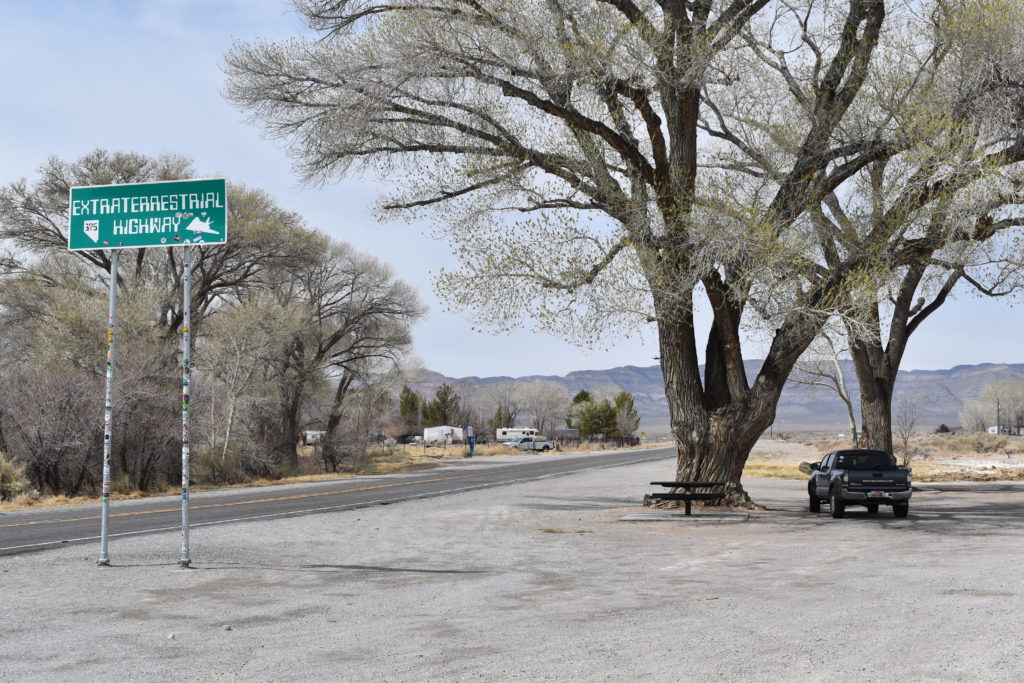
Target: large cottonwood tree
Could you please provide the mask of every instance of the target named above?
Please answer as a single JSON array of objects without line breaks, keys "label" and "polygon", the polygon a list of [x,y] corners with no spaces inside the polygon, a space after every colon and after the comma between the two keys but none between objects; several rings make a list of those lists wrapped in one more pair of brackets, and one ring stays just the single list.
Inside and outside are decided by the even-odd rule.
[{"label": "large cottonwood tree", "polygon": [[[383,204],[400,212],[442,207],[440,231],[454,243],[463,268],[439,277],[439,290],[454,307],[485,309],[494,320],[509,321],[530,310],[553,330],[585,342],[650,321],[657,327],[680,480],[727,480],[728,503],[748,501],[739,479],[751,446],[772,421],[785,378],[826,320],[871,283],[880,261],[874,250],[851,251],[832,261],[815,252],[805,212],[862,169],[892,154],[899,142],[892,126],[846,125],[861,97],[894,6],[884,0],[543,0],[414,0],[398,5],[370,0],[303,0],[295,4],[319,39],[239,44],[227,55],[228,95],[273,135],[287,140],[306,181],[327,181],[355,167],[371,167],[388,175],[401,190]],[[743,146],[743,138],[714,123],[718,116],[767,118],[791,96],[784,81],[747,68],[757,61],[756,44],[789,35],[788,56],[807,64],[806,117],[777,132],[792,144],[774,146],[776,175],[752,176],[730,166],[729,151]],[[740,327],[751,314],[768,321],[767,355],[753,379],[744,368]],[[701,298],[713,314],[702,373],[694,315]],[[902,5],[895,13],[902,22],[919,9]]]},{"label": "large cottonwood tree", "polygon": [[[891,24],[879,58],[870,68],[867,84],[844,126],[878,131],[887,142],[887,151],[809,208],[809,246],[829,268],[856,253],[874,252],[877,292],[849,302],[843,319],[859,384],[863,433],[870,447],[892,451],[892,402],[898,371],[912,334],[945,303],[957,287],[990,297],[1018,293],[1022,283],[1024,222],[1024,53],[1019,40],[1024,28],[1024,6],[1011,0],[956,0],[928,4],[931,14],[906,16]],[[704,127],[709,133],[735,142],[722,164],[758,179],[784,177],[799,140],[780,131],[812,124],[816,114],[809,105],[815,94],[814,65],[791,55],[794,40],[817,47],[814,33],[757,35],[744,32],[751,62],[748,70],[790,92],[773,111],[752,117],[746,102],[710,105],[715,115]]]}]

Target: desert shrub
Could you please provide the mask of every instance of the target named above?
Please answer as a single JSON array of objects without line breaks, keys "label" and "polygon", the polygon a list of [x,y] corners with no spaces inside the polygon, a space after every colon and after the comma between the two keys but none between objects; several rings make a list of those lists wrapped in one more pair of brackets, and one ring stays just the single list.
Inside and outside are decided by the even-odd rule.
[{"label": "desert shrub", "polygon": [[129,495],[135,491],[131,478],[126,472],[122,472],[111,479],[111,492],[122,495]]},{"label": "desert shrub", "polygon": [[340,452],[338,471],[355,474],[369,472],[373,470],[374,458],[369,449],[361,449],[347,448]]},{"label": "desert shrub", "polygon": [[957,452],[967,452],[988,453],[995,452],[1006,447],[1009,442],[1008,438],[1003,435],[996,435],[984,433],[973,433],[962,436],[958,436],[950,440],[946,447],[948,451]]},{"label": "desert shrub", "polygon": [[257,448],[249,449],[240,444],[230,445],[226,452],[221,448],[193,448],[192,453],[194,459],[191,477],[196,482],[213,485],[242,483],[259,478],[273,479],[280,478],[281,474],[275,467],[273,460],[267,452]]},{"label": "desert shrub", "polygon": [[0,453],[0,501],[6,501],[12,499],[28,486],[28,482],[24,475],[25,467],[20,465],[3,453]]},{"label": "desert shrub", "polygon": [[241,470],[236,452],[231,451],[225,453],[208,449],[201,449],[198,453],[191,475],[192,479],[196,482],[215,485],[236,483],[241,478]]},{"label": "desert shrub", "polygon": [[989,453],[997,451],[1006,446],[1007,442],[1006,436],[986,434],[975,434],[972,439],[974,450],[979,453]]}]

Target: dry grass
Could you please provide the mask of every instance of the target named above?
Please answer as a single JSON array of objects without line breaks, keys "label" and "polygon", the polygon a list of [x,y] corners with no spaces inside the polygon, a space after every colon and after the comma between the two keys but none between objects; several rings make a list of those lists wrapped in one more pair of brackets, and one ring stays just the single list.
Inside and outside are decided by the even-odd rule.
[{"label": "dry grass", "polygon": [[[69,497],[64,495],[52,496],[38,496],[25,493],[16,496],[13,500],[0,504],[0,511],[16,510],[32,508],[45,509],[93,504],[97,504],[101,501],[98,496],[79,496]],[[111,494],[110,501],[129,500],[147,497],[147,494],[137,491],[126,494]],[[158,495],[166,492],[160,492],[152,495]]]},{"label": "dry grass", "polygon": [[286,484],[291,484],[352,478],[358,475],[348,473],[323,473],[291,476],[278,478],[261,478],[247,482],[225,485],[196,485],[191,488],[195,491],[208,490],[226,488],[265,487]]},{"label": "dry grass", "polygon": [[[956,434],[914,434],[909,444],[911,459],[910,464],[915,482],[1024,480],[1024,437],[1000,435],[960,433]],[[746,476],[759,477],[805,479],[805,475],[794,474],[784,461],[788,459],[781,451],[752,456],[745,471]],[[779,445],[785,451],[785,444],[800,444],[811,448],[819,456],[831,450],[850,447],[846,439],[835,438],[834,434],[794,434]],[[897,459],[902,461],[901,447],[897,446]],[[813,455],[802,458],[810,461],[814,459]]]},{"label": "dry grass", "polygon": [[[261,478],[241,483],[209,485],[205,484],[193,484],[192,491],[200,491],[228,488],[260,487],[354,478],[360,474],[383,474],[431,469],[437,466],[433,463],[416,461],[400,450],[390,451],[383,449],[379,451],[371,451],[363,466],[356,472],[314,473],[274,478]],[[10,501],[0,504],[0,511],[34,508],[44,509],[95,504],[100,502],[99,496],[36,496],[21,494]],[[125,493],[111,493],[111,501],[139,499],[154,496],[180,494],[180,488],[170,487],[147,492],[133,491]],[[300,470],[317,466],[311,449],[300,449]]]},{"label": "dry grass", "polygon": [[744,477],[779,479],[784,479],[807,480],[807,475],[798,471],[799,463],[785,462],[774,462],[753,458],[748,460],[744,468],[743,473]]}]

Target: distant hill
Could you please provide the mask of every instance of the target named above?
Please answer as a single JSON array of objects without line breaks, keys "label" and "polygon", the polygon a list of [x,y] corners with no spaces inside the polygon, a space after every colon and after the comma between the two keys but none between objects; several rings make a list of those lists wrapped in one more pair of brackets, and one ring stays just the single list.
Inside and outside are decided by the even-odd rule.
[{"label": "distant hill", "polygon": [[[527,382],[539,379],[551,380],[562,384],[572,395],[581,389],[591,391],[612,387],[630,392],[635,398],[643,429],[660,431],[668,427],[668,414],[660,365],[646,367],[625,366],[604,370],[584,370],[571,372],[565,376],[485,377],[452,378],[426,370],[415,384],[418,391],[426,395],[431,394],[443,381],[458,386],[461,393],[472,393],[491,383],[503,381]],[[944,423],[950,426],[959,425],[959,414],[965,402],[978,399],[988,384],[1011,380],[1024,381],[1024,364],[961,365],[945,370],[922,370],[900,371],[894,399],[897,403],[905,396],[916,396],[921,406],[920,429],[930,429]],[[781,396],[775,425],[778,430],[820,429],[846,430],[848,423],[844,406],[835,394],[827,389],[790,383]],[[859,394],[852,362],[842,361],[848,385],[856,401]],[[747,361],[747,377],[754,378],[761,361]]]}]

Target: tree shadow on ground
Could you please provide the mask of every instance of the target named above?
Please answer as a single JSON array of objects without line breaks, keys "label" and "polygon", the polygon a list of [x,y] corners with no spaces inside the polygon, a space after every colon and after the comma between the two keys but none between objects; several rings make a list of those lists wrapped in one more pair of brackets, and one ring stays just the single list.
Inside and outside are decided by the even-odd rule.
[{"label": "tree shadow on ground", "polygon": [[596,497],[584,496],[572,497],[561,495],[559,496],[530,496],[525,499],[532,502],[521,503],[516,507],[540,510],[590,510],[613,509],[640,505],[637,497]]},{"label": "tree shadow on ground", "polygon": [[921,533],[943,536],[985,536],[1024,532],[1024,485],[1004,484],[948,487],[930,486],[915,493],[911,500],[909,517],[903,519],[895,518],[889,506],[880,506],[878,513],[870,515],[865,507],[849,506],[843,519],[831,519],[829,505],[823,502],[820,514],[809,512],[803,500],[798,504],[770,502],[764,512],[751,516],[751,522],[767,521],[780,526],[782,531],[797,531],[834,524],[868,524],[883,528],[908,529]]}]

